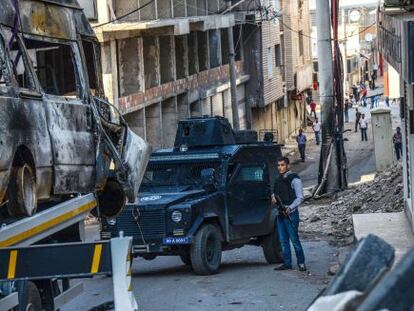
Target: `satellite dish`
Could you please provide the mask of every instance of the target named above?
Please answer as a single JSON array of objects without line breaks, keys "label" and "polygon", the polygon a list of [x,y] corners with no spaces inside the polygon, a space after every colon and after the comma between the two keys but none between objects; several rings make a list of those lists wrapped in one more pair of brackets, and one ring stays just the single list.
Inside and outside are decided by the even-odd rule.
[{"label": "satellite dish", "polygon": [[352,22],[358,22],[360,19],[361,15],[359,11],[358,10],[354,10],[350,13],[349,17]]},{"label": "satellite dish", "polygon": [[368,42],[372,42],[373,40],[373,35],[370,33],[366,33],[365,36],[365,41]]}]

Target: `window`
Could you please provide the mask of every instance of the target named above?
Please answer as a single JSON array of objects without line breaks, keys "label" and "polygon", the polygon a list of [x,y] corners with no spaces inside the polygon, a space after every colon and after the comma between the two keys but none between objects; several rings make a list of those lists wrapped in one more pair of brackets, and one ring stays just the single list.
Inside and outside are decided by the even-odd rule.
[{"label": "window", "polygon": [[247,166],[241,168],[236,178],[236,182],[263,182],[264,180],[264,170],[263,166]]},{"label": "window", "polygon": [[13,72],[14,77],[19,87],[34,90],[35,86],[28,61],[23,47],[18,36],[13,35],[13,34],[9,28],[3,28],[3,32],[5,37],[5,43],[9,50],[11,69]]},{"label": "window", "polygon": [[275,63],[276,67],[281,67],[282,65],[282,59],[281,50],[281,46],[282,45],[279,44],[275,45]]},{"label": "window", "polygon": [[97,64],[96,60],[95,47],[93,42],[85,40],[82,40],[82,45],[86,63],[89,83],[89,87],[92,95],[94,96],[98,96],[100,92],[100,90],[97,73]]},{"label": "window", "polygon": [[267,55],[268,71],[268,76],[270,79],[273,75],[273,67],[272,52],[272,48],[269,47],[267,50]]},{"label": "window", "polygon": [[299,56],[303,56],[304,54],[304,48],[303,35],[303,31],[299,31],[298,36],[299,34]]},{"label": "window", "polygon": [[77,72],[75,68],[73,51],[71,45],[44,41],[25,38],[24,41],[29,56],[34,66],[38,78],[43,90],[48,94],[69,97],[80,97],[78,86]]}]

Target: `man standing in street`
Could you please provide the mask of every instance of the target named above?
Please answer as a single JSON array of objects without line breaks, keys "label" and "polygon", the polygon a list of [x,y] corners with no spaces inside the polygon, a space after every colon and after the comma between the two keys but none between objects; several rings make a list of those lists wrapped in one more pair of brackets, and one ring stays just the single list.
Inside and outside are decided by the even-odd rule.
[{"label": "man standing in street", "polygon": [[274,185],[272,197],[272,204],[278,204],[276,197],[278,197],[286,209],[283,213],[279,213],[277,217],[277,223],[278,235],[281,243],[283,259],[284,263],[273,270],[288,270],[292,269],[292,263],[290,242],[292,242],[297,258],[297,263],[300,271],[306,271],[305,259],[303,250],[298,233],[299,221],[299,214],[298,207],[304,201],[303,190],[303,186],[301,180],[298,175],[290,171],[289,158],[283,157],[278,160],[277,167],[280,174],[276,179]]},{"label": "man standing in street", "polygon": [[356,102],[360,101],[359,100],[359,95],[358,88],[354,83],[352,86],[352,91],[354,99],[355,97]]},{"label": "man standing in street", "polygon": [[296,138],[297,144],[298,142],[298,147],[302,162],[305,162],[305,155],[306,143],[307,139],[302,129],[299,130],[299,134]]},{"label": "man standing in street", "polygon": [[396,132],[393,136],[393,142],[396,155],[397,161],[399,161],[402,154],[402,139],[401,128],[399,127],[396,128]]},{"label": "man standing in street", "polygon": [[316,144],[319,145],[320,143],[320,138],[321,126],[319,122],[318,123],[318,118],[315,118],[315,121],[313,123],[312,128],[314,132],[316,141]]},{"label": "man standing in street", "polygon": [[349,111],[351,104],[349,99],[347,98],[345,101],[344,106],[344,110],[345,122],[348,123],[349,121]]},{"label": "man standing in street", "polygon": [[312,116],[312,113],[315,118],[317,117],[316,114],[316,103],[313,101],[312,100],[310,104],[311,113],[310,113]]},{"label": "man standing in street", "polygon": [[363,114],[362,113],[361,118],[359,121],[359,125],[361,132],[361,141],[367,141],[367,136],[368,122],[365,118],[365,114]]},{"label": "man standing in street", "polygon": [[360,119],[361,118],[361,114],[358,109],[357,107],[355,110],[355,133],[358,132],[358,128]]}]

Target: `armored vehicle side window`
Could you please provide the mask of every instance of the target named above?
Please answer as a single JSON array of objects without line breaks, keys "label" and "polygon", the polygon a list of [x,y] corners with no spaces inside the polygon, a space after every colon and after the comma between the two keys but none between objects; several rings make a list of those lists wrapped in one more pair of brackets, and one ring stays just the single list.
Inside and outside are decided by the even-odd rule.
[{"label": "armored vehicle side window", "polygon": [[24,42],[30,58],[33,64],[39,81],[45,93],[53,95],[79,98],[80,94],[78,84],[77,74],[72,47],[70,44],[66,44],[36,40],[25,38]]},{"label": "armored vehicle side window", "polygon": [[24,48],[21,43],[18,35],[13,33],[9,28],[3,27],[2,31],[4,35],[5,43],[9,51],[9,55],[10,59],[11,67],[13,71],[14,77],[19,87],[34,90],[35,86],[26,55]]},{"label": "armored vehicle side window", "polygon": [[92,95],[97,96],[101,95],[101,90],[99,78],[98,74],[98,70],[97,57],[98,59],[97,51],[95,47],[93,42],[86,40],[82,40],[82,46],[86,64],[88,76],[89,83],[89,87]]},{"label": "armored vehicle side window", "polygon": [[240,169],[236,178],[236,183],[249,182],[263,182],[264,180],[264,167],[262,166],[245,166]]}]

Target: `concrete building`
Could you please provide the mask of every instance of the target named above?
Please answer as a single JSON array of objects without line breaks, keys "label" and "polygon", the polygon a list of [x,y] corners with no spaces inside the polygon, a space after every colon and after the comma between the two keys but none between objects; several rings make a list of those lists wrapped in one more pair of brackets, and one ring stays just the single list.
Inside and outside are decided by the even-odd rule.
[{"label": "concrete building", "polygon": [[403,168],[404,198],[407,214],[413,229],[414,227],[414,188],[413,184],[414,168],[414,68],[414,60],[411,53],[414,49],[414,42],[411,37],[414,31],[414,14],[390,1],[385,1],[385,5],[390,5],[382,9],[379,16],[379,42],[380,52],[384,58],[388,67],[392,69],[394,80],[399,78],[400,84],[400,104],[401,124],[403,140],[402,145],[403,153],[402,162]]},{"label": "concrete building", "polygon": [[[361,81],[370,80],[374,64],[379,65],[379,60],[377,59],[376,46],[377,27],[376,24],[376,9],[378,5],[378,0],[362,0],[357,2],[352,0],[341,0],[340,5],[338,34],[340,42],[340,49],[343,57],[344,79],[344,91],[348,93],[353,84],[357,84]],[[318,55],[317,48],[316,11],[315,0],[310,0],[310,11],[312,30],[311,34],[312,40],[312,51],[314,66],[314,72],[318,72],[317,61]]]},{"label": "concrete building", "polygon": [[[106,94],[118,107],[133,130],[151,144],[155,148],[172,146],[174,141],[177,121],[190,116],[205,115],[218,115],[227,117],[231,123],[232,117],[229,72],[229,57],[227,28],[232,26],[235,40],[237,77],[237,94],[241,130],[247,127],[245,84],[249,78],[245,71],[242,56],[242,42],[240,38],[241,25],[236,25],[233,14],[220,14],[227,4],[221,0],[96,0],[80,0],[92,21],[99,25],[129,13],[134,12],[121,20],[94,28],[102,45],[103,80]],[[134,11],[145,4],[149,4],[140,10]]]},{"label": "concrete building", "polygon": [[258,131],[261,138],[265,132],[272,131],[279,142],[284,142],[297,133],[298,129],[305,125],[306,106],[305,101],[306,97],[305,92],[312,84],[312,64],[310,38],[310,27],[308,5],[308,1],[263,0],[254,3],[248,2],[235,8],[235,15],[237,19],[243,21],[243,35],[245,63],[245,70],[250,74],[250,79],[246,84],[246,98],[251,108],[252,120],[252,128]]}]

